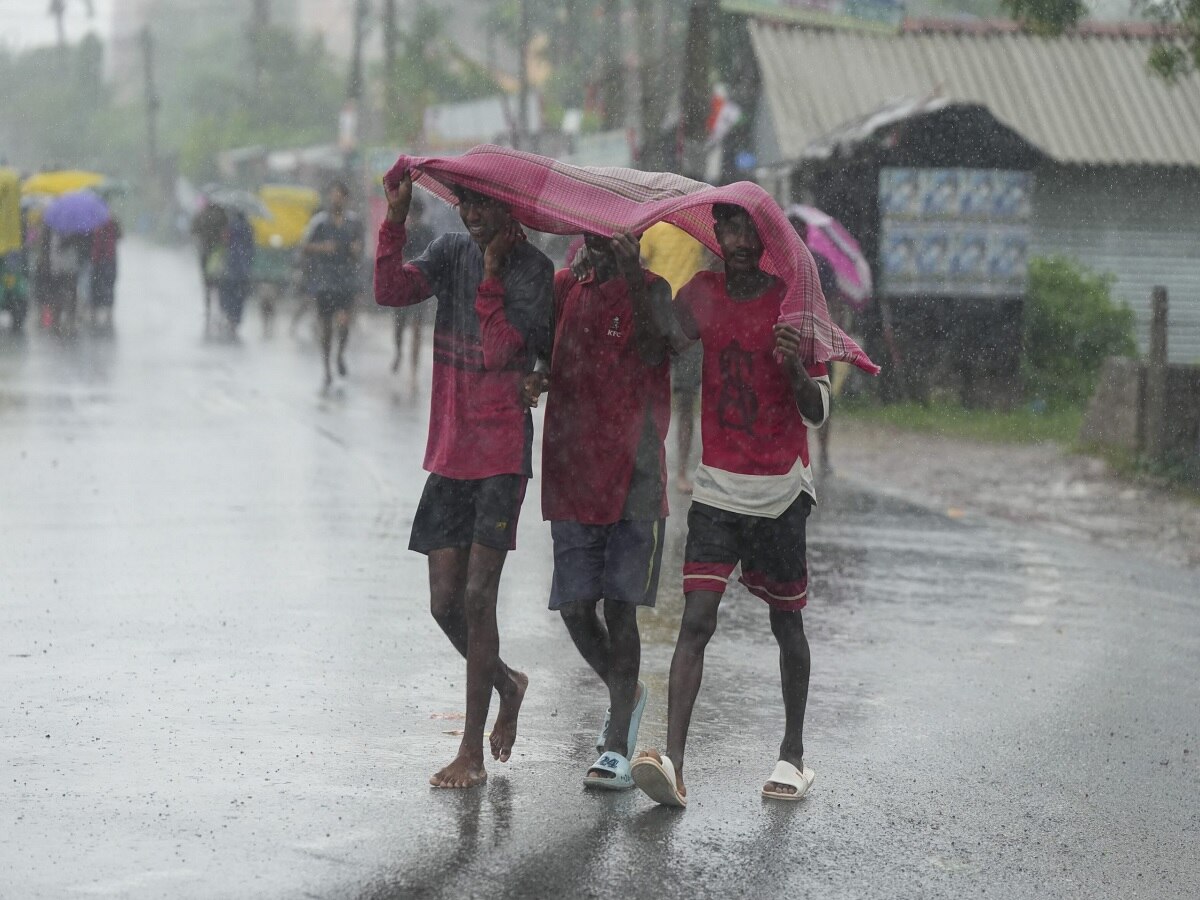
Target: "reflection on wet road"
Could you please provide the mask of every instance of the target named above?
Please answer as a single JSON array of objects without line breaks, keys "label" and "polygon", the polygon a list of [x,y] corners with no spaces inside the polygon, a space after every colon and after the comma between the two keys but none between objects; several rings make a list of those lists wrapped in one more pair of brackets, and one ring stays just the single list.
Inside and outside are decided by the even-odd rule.
[{"label": "reflection on wet road", "polygon": [[[8,777],[0,785],[0,895],[18,897],[592,897],[1198,897],[1194,851],[1200,820],[1197,574],[988,520],[955,520],[842,480],[826,484],[811,524],[813,686],[805,739],[817,783],[800,805],[771,804],[758,797],[781,733],[777,660],[763,605],[736,588],[723,606],[689,743],[689,811],[653,809],[640,795],[590,795],[580,785],[606,700],[546,606],[550,541],[532,488],[501,595],[503,655],[532,678],[512,763],[490,765],[486,788],[463,794],[430,790],[425,779],[454,753],[464,674],[429,617],[423,560],[405,549],[421,476],[428,393],[389,373],[388,322],[374,318],[355,333],[347,386],[322,398],[316,350],[307,334],[262,341],[251,318],[241,345],[203,342],[190,257],[132,245],[125,256],[116,335],[63,346],[42,335],[0,341],[0,566],[0,679],[7,688],[0,723]],[[640,744],[664,739],[666,674],[680,610],[683,504],[676,497],[658,609],[643,614],[644,675],[652,693]]]}]

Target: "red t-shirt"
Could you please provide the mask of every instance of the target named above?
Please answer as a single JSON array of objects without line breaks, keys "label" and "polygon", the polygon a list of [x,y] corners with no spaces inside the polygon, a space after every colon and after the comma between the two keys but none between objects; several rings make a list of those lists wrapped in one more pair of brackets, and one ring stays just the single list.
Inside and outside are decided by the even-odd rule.
[{"label": "red t-shirt", "polygon": [[[567,269],[556,272],[554,284],[555,327],[550,388],[547,395],[542,458],[542,502],[544,519],[589,524],[612,524],[622,519],[641,439],[650,415],[658,444],[659,483],[663,485],[659,518],[667,515],[664,442],[670,421],[670,363],[665,351],[662,362],[654,366],[643,361],[634,338],[632,297],[623,277],[597,283],[590,276],[581,282]],[[648,290],[658,282],[669,291],[662,279],[647,273]]]},{"label": "red t-shirt", "polygon": [[433,241],[418,259],[407,264],[402,257],[407,235],[404,226],[385,221],[380,228],[375,271],[375,296],[380,306],[409,306],[436,294],[438,301],[434,332],[433,371],[429,433],[424,465],[428,471],[453,479],[471,480],[506,474],[531,475],[532,421],[519,396],[523,377],[532,370],[536,354],[548,344],[553,264],[525,240],[513,247],[501,278],[483,279],[483,252],[464,233],[445,234]]},{"label": "red t-shirt", "polygon": [[[676,299],[677,313],[685,333],[700,340],[704,351],[701,411],[702,439],[702,461],[705,466],[745,475],[780,475],[790,471],[798,459],[808,466],[807,429],[802,420],[788,374],[774,355],[775,343],[773,327],[778,320],[786,285],[779,280],[759,297],[747,300],[731,299],[726,290],[725,273],[699,272],[680,291]],[[826,375],[826,367],[822,364],[806,369],[812,376]]]}]

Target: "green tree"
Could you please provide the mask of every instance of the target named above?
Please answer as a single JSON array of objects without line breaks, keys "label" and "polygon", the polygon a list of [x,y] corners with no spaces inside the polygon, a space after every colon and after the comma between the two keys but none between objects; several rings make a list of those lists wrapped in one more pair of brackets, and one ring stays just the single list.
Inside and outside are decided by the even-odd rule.
[{"label": "green tree", "polygon": [[1110,275],[1093,273],[1066,258],[1034,258],[1030,263],[1028,296],[1025,311],[1023,374],[1028,390],[1033,396],[1075,404],[1086,401],[1094,389],[1096,377],[1105,358],[1114,355],[1134,355],[1133,311],[1113,301],[1111,294],[1113,279]]},{"label": "green tree", "polygon": [[[1172,83],[1192,71],[1200,70],[1200,0],[1132,0],[1133,7],[1148,18],[1164,26],[1165,34],[1149,53],[1148,66],[1153,73]],[[1058,35],[1077,24],[1086,16],[1087,8],[1082,0],[1000,0],[1007,12],[1034,33],[1051,36]]]},{"label": "green tree", "polygon": [[420,136],[426,107],[439,103],[467,101],[498,93],[499,87],[492,75],[470,58],[448,34],[446,13],[427,3],[419,3],[406,29],[397,29],[398,44],[392,83],[384,85],[385,118],[389,139],[410,144]]}]

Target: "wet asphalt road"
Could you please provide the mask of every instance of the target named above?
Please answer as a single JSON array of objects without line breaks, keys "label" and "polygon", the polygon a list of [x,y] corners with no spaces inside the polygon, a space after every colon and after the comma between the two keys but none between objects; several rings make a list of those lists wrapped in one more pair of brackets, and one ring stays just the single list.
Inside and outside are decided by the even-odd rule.
[{"label": "wet asphalt road", "polygon": [[[387,320],[372,317],[356,331],[347,384],[324,398],[309,330],[264,341],[253,314],[238,345],[204,341],[191,257],[134,243],[125,248],[115,335],[64,344],[38,332],[23,341],[0,336],[0,756],[0,896],[180,898],[635,897],[1180,897],[1200,897],[1200,683],[1200,574],[993,521],[960,519],[889,498],[885,471],[869,484],[831,480],[811,521],[813,683],[806,734],[815,787],[800,805],[769,804],[758,797],[780,736],[777,662],[762,604],[733,590],[710,654],[689,748],[690,810],[656,809],[638,794],[594,796],[580,786],[606,699],[544,605],[549,585],[549,539],[534,484],[501,590],[503,656],[532,677],[514,758],[473,793],[432,791],[425,779],[454,754],[464,671],[426,613],[424,559],[406,551],[428,415],[427,353],[419,387],[390,372]],[[683,505],[676,497],[658,610],[643,615],[644,673],[652,693],[640,744],[659,744],[664,732],[666,673],[680,607]]]}]

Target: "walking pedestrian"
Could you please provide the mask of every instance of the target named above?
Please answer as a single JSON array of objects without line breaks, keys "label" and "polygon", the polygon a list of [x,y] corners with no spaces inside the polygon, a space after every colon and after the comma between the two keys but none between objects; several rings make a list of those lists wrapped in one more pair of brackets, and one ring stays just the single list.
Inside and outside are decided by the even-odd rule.
[{"label": "walking pedestrian", "polygon": [[[696,342],[672,356],[671,378],[674,424],[676,431],[676,470],[675,487],[681,494],[690,494],[693,489],[690,466],[701,379],[702,346]],[[661,221],[647,229],[640,242],[642,255],[646,268],[665,279],[670,284],[673,298],[698,271],[711,267],[715,260],[701,243],[678,227]]]},{"label": "walking pedestrian", "polygon": [[431,612],[446,636],[467,662],[466,716],[458,755],[429,779],[436,788],[468,788],[484,783],[483,731],[493,689],[500,695],[499,711],[490,736],[491,757],[503,763],[510,758],[528,678],[501,661],[496,618],[497,591],[507,552],[515,547],[517,520],[532,467],[532,419],[519,399],[523,380],[548,342],[554,272],[552,262],[529,243],[505,204],[460,186],[456,191],[460,216],[468,232],[441,234],[416,261],[405,263],[402,257],[413,187],[410,172],[392,170],[384,180],[389,212],[380,229],[375,272],[375,296],[381,306],[404,307],[437,295],[430,429],[424,467],[430,472],[414,521],[409,549],[428,555]]},{"label": "walking pedestrian", "polygon": [[555,559],[549,608],[558,611],[577,649],[608,689],[610,708],[595,744],[599,757],[584,776],[586,786],[612,790],[633,788],[629,762],[647,700],[646,686],[638,680],[641,654],[637,618],[638,606],[654,607],[657,593],[667,506],[664,443],[670,420],[669,349],[659,323],[672,316],[669,284],[641,267],[637,240],[627,233],[607,238],[587,234],[585,266],[557,271],[554,286],[554,340],[549,363],[525,379],[525,400],[533,406],[549,387],[543,439],[542,468],[542,516],[550,521]]},{"label": "walking pedestrian", "polygon": [[45,239],[46,247],[46,290],[48,302],[50,326],[59,334],[71,334],[75,330],[78,298],[78,287],[84,260],[83,238],[79,235],[66,235],[48,228]]},{"label": "walking pedestrian", "polygon": [[740,583],[768,604],[771,627],[779,647],[785,724],[778,762],[761,792],[765,797],[797,801],[813,782],[813,772],[804,765],[803,726],[808,691],[810,656],[801,613],[807,601],[808,576],[805,555],[805,522],[815,498],[806,429],[820,427],[827,417],[829,388],[824,364],[805,366],[801,361],[801,332],[778,321],[787,284],[759,268],[764,246],[750,215],[741,206],[719,203],[713,206],[715,235],[724,261],[724,273],[699,272],[677,296],[676,311],[682,336],[703,343],[702,450],[688,522],[684,572],[685,608],[670,672],[666,754],[653,749],[640,754],[631,767],[637,786],[662,805],[686,807],[687,794],[683,779],[685,743],[702,676],[705,649],[716,628],[718,608],[734,567],[741,565]]},{"label": "walking pedestrian", "polygon": [[191,232],[195,240],[203,291],[205,334],[209,332],[211,325],[211,311],[213,298],[218,296],[221,276],[224,270],[225,236],[229,218],[222,207],[209,203],[198,211],[191,221]]},{"label": "walking pedestrian", "polygon": [[324,388],[332,384],[331,354],[335,327],[337,334],[337,372],[344,378],[347,374],[345,354],[354,302],[359,288],[359,273],[363,247],[363,226],[359,217],[347,207],[350,196],[349,186],[340,180],[333,182],[327,190],[326,208],[313,216],[301,248],[309,271],[308,283],[315,296],[324,373]]},{"label": "walking pedestrian", "polygon": [[230,337],[236,337],[251,284],[251,276],[256,248],[252,227],[244,212],[236,208],[229,211],[225,236],[224,263],[219,282],[220,305],[225,316]]},{"label": "walking pedestrian", "polygon": [[117,276],[117,244],[123,234],[119,223],[115,218],[111,218],[92,232],[91,249],[90,294],[92,323],[93,327],[111,327],[115,296],[115,283]]}]

